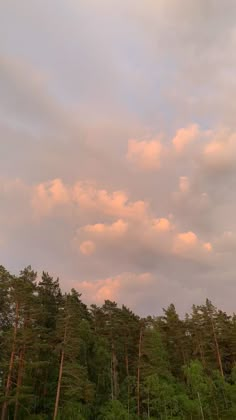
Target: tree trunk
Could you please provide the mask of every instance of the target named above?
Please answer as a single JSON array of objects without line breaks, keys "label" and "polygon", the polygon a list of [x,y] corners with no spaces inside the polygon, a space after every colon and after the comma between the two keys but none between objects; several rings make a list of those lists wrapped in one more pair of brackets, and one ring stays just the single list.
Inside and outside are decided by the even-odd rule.
[{"label": "tree trunk", "polygon": [[149,385],[148,388],[148,420],[150,417],[150,398]]},{"label": "tree trunk", "polygon": [[216,335],[214,323],[212,317],[210,316],[212,327],[213,333],[216,349],[217,360],[218,362],[220,371],[223,378],[224,378],[224,375],[222,363],[220,352],[218,341]]},{"label": "tree trunk", "polygon": [[127,346],[125,346],[125,360],[126,374],[128,378],[129,375],[129,361],[128,357]]},{"label": "tree trunk", "polygon": [[111,397],[112,401],[114,400],[114,396],[113,383],[113,369],[112,356],[111,358]]},{"label": "tree trunk", "polygon": [[63,370],[64,361],[65,351],[65,346],[67,334],[67,325],[66,323],[65,328],[63,342],[63,347],[61,353],[60,366],[58,379],[57,390],[56,398],[55,402],[54,411],[53,420],[56,420],[58,412],[59,402],[60,397],[61,385]]},{"label": "tree trunk", "polygon": [[199,349],[200,353],[201,361],[204,367],[205,369],[206,367],[206,363],[204,354],[201,342],[200,343],[200,339],[198,339],[199,343]]},{"label": "tree trunk", "polygon": [[14,420],[17,420],[19,404],[19,400],[20,388],[22,384],[23,375],[24,369],[24,363],[26,348],[26,342],[25,333],[29,320],[29,314],[25,316],[24,323],[24,337],[23,350],[22,348],[20,352],[19,363],[17,379],[16,395],[16,399],[14,413]]},{"label": "tree trunk", "polygon": [[129,417],[130,405],[130,388],[129,371],[129,362],[127,348],[127,344],[125,347],[125,360],[126,374],[128,383],[127,386],[127,407],[128,415]]},{"label": "tree trunk", "polygon": [[15,356],[16,346],[16,341],[17,333],[19,318],[19,304],[17,301],[16,305],[16,309],[15,320],[13,337],[12,348],[10,359],[8,372],[6,384],[5,393],[5,400],[3,403],[1,416],[1,420],[5,420],[6,418],[7,404],[7,398],[8,398],[11,386],[12,373],[13,369]]},{"label": "tree trunk", "polygon": [[118,382],[117,365],[117,359],[115,351],[113,339],[112,341],[112,370],[113,386],[114,398],[116,399],[118,396]]},{"label": "tree trunk", "polygon": [[200,396],[199,392],[197,393],[199,402],[200,409],[202,420],[205,420],[203,409]]},{"label": "tree trunk", "polygon": [[139,342],[138,357],[138,361],[137,378],[137,412],[138,418],[140,415],[140,370],[142,350],[142,345],[143,331],[143,327],[142,325],[140,329]]},{"label": "tree trunk", "polygon": [[17,380],[17,384],[16,399],[14,413],[14,420],[17,420],[19,404],[19,399],[20,389],[22,382],[23,375],[24,361],[25,347],[24,349],[20,351],[19,364]]}]

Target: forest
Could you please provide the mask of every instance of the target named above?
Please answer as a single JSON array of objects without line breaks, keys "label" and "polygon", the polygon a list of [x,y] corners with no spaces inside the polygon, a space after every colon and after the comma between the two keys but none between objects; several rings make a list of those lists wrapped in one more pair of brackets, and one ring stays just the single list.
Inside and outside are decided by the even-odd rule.
[{"label": "forest", "polygon": [[35,420],[58,419],[85,420],[89,419],[120,420],[150,419],[167,420],[174,419],[179,420],[236,419],[236,314],[228,314],[214,306],[208,299],[201,305],[193,305],[191,312],[181,319],[172,303],[163,312],[161,316],[141,318],[124,305],[120,307],[114,302],[106,300],[102,306],[92,305],[88,307],[83,303],[80,293],[73,289],[67,293],[62,293],[58,279],[55,279],[45,272],[40,276],[29,266],[22,270],[17,276],[10,273],[0,265],[0,420]]}]

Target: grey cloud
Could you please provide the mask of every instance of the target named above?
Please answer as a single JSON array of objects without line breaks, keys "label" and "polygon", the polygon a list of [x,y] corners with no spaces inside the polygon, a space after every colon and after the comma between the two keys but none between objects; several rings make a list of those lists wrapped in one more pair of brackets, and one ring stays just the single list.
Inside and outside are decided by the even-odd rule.
[{"label": "grey cloud", "polygon": [[3,55],[0,59],[0,67],[1,111],[7,116],[7,120],[11,114],[18,124],[24,124],[33,129],[36,123],[36,129],[39,129],[38,123],[49,125],[54,123],[54,126],[60,124],[65,112],[63,113],[61,108],[58,105],[50,96],[47,86],[47,77],[41,72],[28,65],[28,63],[21,59],[11,58]]}]

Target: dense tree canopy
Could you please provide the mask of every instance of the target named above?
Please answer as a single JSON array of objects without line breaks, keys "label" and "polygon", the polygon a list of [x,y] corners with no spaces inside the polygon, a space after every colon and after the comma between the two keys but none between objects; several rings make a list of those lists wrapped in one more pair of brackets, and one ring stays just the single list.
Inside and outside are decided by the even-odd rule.
[{"label": "dense tree canopy", "polygon": [[204,305],[194,306],[191,313],[186,315],[185,319],[180,319],[173,304],[163,311],[164,316],[141,318],[124,306],[120,307],[114,302],[106,300],[101,307],[93,305],[89,308],[82,302],[80,294],[73,289],[68,293],[62,294],[58,279],[54,279],[44,271],[40,279],[30,266],[20,272],[19,276],[12,275],[4,267],[0,266],[0,398],[1,420],[11,419],[16,420],[70,419],[79,420],[96,419],[119,420],[152,419],[165,420],[176,419],[181,420],[236,419],[236,318],[234,314],[230,316],[218,309],[207,299]]}]

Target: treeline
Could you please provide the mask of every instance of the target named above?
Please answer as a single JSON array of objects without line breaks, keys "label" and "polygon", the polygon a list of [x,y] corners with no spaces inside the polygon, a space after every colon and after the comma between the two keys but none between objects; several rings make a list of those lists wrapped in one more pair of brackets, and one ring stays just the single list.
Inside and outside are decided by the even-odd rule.
[{"label": "treeline", "polygon": [[236,419],[236,315],[230,316],[215,307],[207,300],[205,304],[200,306],[193,306],[191,313],[186,315],[185,319],[180,319],[173,304],[163,311],[163,316],[140,318],[125,306],[119,307],[115,302],[107,301],[100,307],[93,305],[89,308],[82,302],[80,293],[72,289],[70,293],[62,294],[58,280],[44,272],[39,279],[36,273],[28,266],[17,276],[10,274],[4,267],[0,266],[0,394],[1,420],[41,419],[72,419],[77,420],[98,419],[113,420],[157,419],[164,420],[177,419],[181,420]]}]

